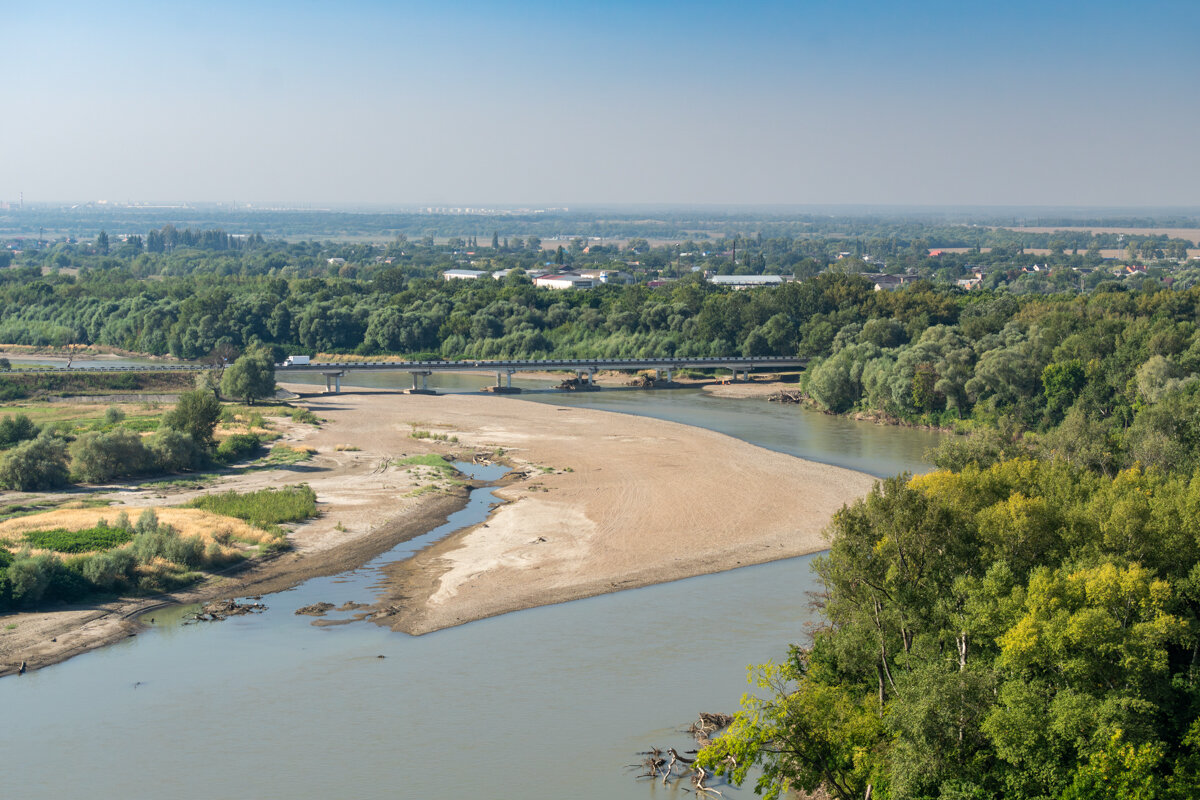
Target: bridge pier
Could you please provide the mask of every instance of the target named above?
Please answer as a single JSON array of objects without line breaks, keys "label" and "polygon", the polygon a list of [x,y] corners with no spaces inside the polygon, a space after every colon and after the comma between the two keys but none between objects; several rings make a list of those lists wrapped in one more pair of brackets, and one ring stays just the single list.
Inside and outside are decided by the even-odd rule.
[{"label": "bridge pier", "polygon": [[[412,394],[436,394],[436,391],[428,389],[427,379],[432,373],[428,370],[414,370],[410,372],[412,379],[412,388],[406,392]],[[418,377],[420,380],[420,385],[418,388]]]},{"label": "bridge pier", "polygon": [[343,370],[336,372],[328,372],[322,373],[326,381],[326,393],[340,393],[341,389],[340,384],[340,379],[345,373]]},{"label": "bridge pier", "polygon": [[494,387],[485,387],[483,391],[489,391],[495,394],[518,394],[522,392],[521,387],[512,387],[512,376],[517,370],[509,368],[505,370],[496,370],[496,381]]}]

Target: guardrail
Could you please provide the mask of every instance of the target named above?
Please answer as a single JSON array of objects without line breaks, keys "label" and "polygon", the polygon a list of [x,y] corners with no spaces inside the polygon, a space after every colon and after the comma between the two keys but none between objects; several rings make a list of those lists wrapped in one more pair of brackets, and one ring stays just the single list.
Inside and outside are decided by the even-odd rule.
[{"label": "guardrail", "polygon": [[[805,367],[809,359],[772,356],[759,357],[665,358],[611,358],[583,359],[420,361],[396,362],[329,362],[300,365],[275,365],[276,372],[322,372],[356,370],[379,371],[491,371],[500,370],[533,371],[561,370],[724,368],[743,370],[776,367]],[[165,365],[62,367],[43,367],[3,370],[10,374],[152,372],[184,372],[217,369],[215,365],[174,364]]]}]

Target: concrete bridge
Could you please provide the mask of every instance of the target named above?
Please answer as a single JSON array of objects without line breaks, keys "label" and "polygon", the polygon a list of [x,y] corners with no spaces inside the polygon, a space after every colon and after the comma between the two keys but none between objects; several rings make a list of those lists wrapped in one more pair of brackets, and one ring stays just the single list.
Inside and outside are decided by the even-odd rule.
[{"label": "concrete bridge", "polygon": [[[512,374],[523,372],[567,371],[575,373],[583,386],[594,386],[595,373],[600,370],[654,370],[659,381],[665,377],[669,383],[675,371],[681,369],[717,369],[730,370],[732,380],[748,380],[750,371],[766,369],[803,369],[807,364],[808,358],[766,356],[762,357],[670,358],[611,358],[583,359],[422,361],[328,362],[291,365],[275,364],[276,374],[311,372],[322,374],[326,379],[327,391],[340,392],[341,380],[348,372],[371,371],[409,372],[414,383],[411,391],[429,393],[428,377],[437,372],[495,372],[497,391],[517,391],[511,386]],[[215,369],[213,365],[177,364],[171,365],[63,367],[20,370],[20,374],[53,373],[173,372]]]}]

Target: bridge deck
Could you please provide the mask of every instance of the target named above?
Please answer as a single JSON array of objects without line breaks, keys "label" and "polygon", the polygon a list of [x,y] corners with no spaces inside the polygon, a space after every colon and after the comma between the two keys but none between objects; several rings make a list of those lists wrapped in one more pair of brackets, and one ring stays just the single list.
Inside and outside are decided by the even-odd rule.
[{"label": "bridge deck", "polygon": [[[411,372],[512,371],[519,372],[556,371],[628,370],[657,369],[663,370],[688,368],[701,369],[721,368],[739,371],[773,368],[804,368],[808,362],[807,358],[772,357],[718,358],[632,358],[443,361],[439,360],[400,362],[329,362],[300,365],[275,365],[276,372],[392,371]],[[176,364],[166,365],[63,367],[53,367],[13,370],[22,374],[51,373],[160,372],[197,371],[216,368],[211,365]]]}]

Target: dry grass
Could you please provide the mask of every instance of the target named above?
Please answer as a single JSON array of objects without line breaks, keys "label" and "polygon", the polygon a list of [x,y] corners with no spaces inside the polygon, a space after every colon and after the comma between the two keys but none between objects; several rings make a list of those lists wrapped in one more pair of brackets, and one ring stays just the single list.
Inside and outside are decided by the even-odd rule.
[{"label": "dry grass", "polygon": [[[277,536],[239,519],[198,509],[155,507],[159,522],[171,525],[183,537],[198,536],[206,546],[215,541],[226,552],[238,549],[231,542],[258,544],[275,541]],[[134,522],[145,509],[112,507],[94,508],[62,509],[11,519],[0,523],[0,541],[8,542],[12,546],[19,546],[24,534],[30,531],[62,529],[74,531],[94,528],[102,519],[111,524],[123,509]]]}]

